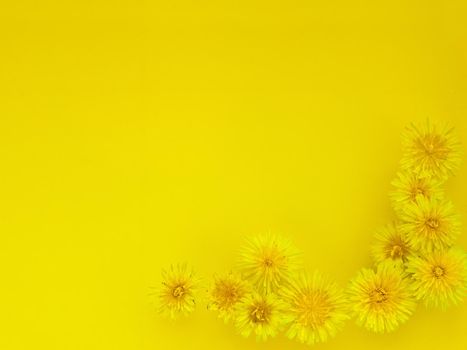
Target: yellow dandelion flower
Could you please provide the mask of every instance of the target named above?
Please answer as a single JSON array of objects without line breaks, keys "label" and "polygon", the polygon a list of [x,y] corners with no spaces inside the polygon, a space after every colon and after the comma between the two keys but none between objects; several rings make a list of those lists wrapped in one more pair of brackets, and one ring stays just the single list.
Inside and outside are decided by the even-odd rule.
[{"label": "yellow dandelion flower", "polygon": [[231,272],[227,275],[223,276],[214,276],[214,281],[209,293],[209,301],[208,308],[211,310],[218,311],[220,317],[226,322],[233,318],[238,307],[243,298],[245,297],[249,290],[248,284],[236,273]]},{"label": "yellow dandelion flower", "polygon": [[181,315],[187,315],[195,310],[195,295],[197,288],[197,280],[192,269],[188,268],[186,264],[178,264],[170,266],[170,269],[162,271],[163,281],[158,296],[159,311],[163,314],[168,316],[173,319],[174,319]]},{"label": "yellow dandelion flower", "polygon": [[459,248],[450,248],[452,249],[430,252],[419,257],[410,257],[407,271],[411,274],[415,291],[416,298],[423,301],[427,307],[438,307],[443,309],[449,306],[459,304],[467,295],[467,254]]},{"label": "yellow dandelion flower", "polygon": [[239,267],[244,276],[261,292],[265,293],[278,290],[280,286],[286,282],[291,272],[297,269],[299,265],[299,254],[293,245],[286,239],[280,236],[268,234],[255,236],[247,239],[247,243],[241,253]]},{"label": "yellow dandelion flower", "polygon": [[422,177],[412,172],[399,172],[396,179],[392,183],[394,190],[390,194],[391,201],[396,212],[400,212],[407,204],[415,202],[418,196],[422,196],[428,199],[434,199],[438,200],[442,199],[443,195],[440,181],[431,177]]},{"label": "yellow dandelion flower", "polygon": [[423,177],[432,176],[443,179],[452,174],[458,168],[460,161],[460,149],[459,144],[453,133],[453,128],[446,126],[437,126],[427,120],[426,124],[420,125],[412,124],[408,126],[403,136],[404,140],[404,154],[401,163],[402,167],[407,170],[412,171]]},{"label": "yellow dandelion flower", "polygon": [[312,276],[302,273],[292,280],[289,286],[282,291],[282,295],[286,306],[286,310],[284,318],[288,328],[286,334],[291,339],[296,339],[301,342],[311,345],[315,343],[328,341],[327,339],[334,336],[342,327],[345,320],[349,319],[344,293],[335,283],[323,278],[321,274],[315,272]]},{"label": "yellow dandelion flower", "polygon": [[257,340],[263,340],[276,336],[283,326],[283,320],[284,304],[274,293],[265,294],[261,294],[257,292],[252,292],[247,295],[240,304],[235,321],[235,324],[241,335],[247,337],[254,333]]},{"label": "yellow dandelion flower", "polygon": [[386,262],[378,265],[376,272],[372,269],[362,269],[355,278],[351,281],[348,292],[350,306],[355,317],[358,325],[362,326],[369,330],[380,333],[393,331],[406,321],[414,312],[416,305],[415,300],[410,289],[409,279],[404,274],[402,269],[394,266],[392,263]]},{"label": "yellow dandelion flower", "polygon": [[376,263],[380,263],[386,260],[390,260],[399,263],[404,263],[409,255],[411,250],[407,239],[400,229],[399,225],[395,223],[391,223],[375,232],[375,241],[371,249],[372,255]]},{"label": "yellow dandelion flower", "polygon": [[451,246],[459,233],[459,220],[450,201],[445,201],[429,200],[423,197],[418,197],[415,203],[408,204],[401,214],[402,223],[401,228],[411,246],[417,250],[423,250],[442,249]]}]

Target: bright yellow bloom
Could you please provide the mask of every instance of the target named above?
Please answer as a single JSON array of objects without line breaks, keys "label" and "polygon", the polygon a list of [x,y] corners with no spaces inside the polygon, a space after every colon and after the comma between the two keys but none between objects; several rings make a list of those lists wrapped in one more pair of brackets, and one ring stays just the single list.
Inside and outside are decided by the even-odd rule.
[{"label": "bright yellow bloom", "polygon": [[286,304],[285,321],[288,327],[286,334],[291,339],[296,339],[301,342],[311,345],[315,343],[327,341],[328,337],[333,337],[342,327],[345,320],[349,319],[344,293],[336,284],[323,278],[321,274],[316,272],[311,276],[303,273],[292,279],[290,285],[283,290],[281,294]]},{"label": "bright yellow bloom", "polygon": [[255,236],[247,239],[247,243],[241,253],[241,259],[239,267],[244,276],[261,292],[267,293],[272,291],[276,292],[282,284],[288,280],[290,273],[299,267],[300,255],[293,245],[286,239],[280,236],[268,234]]},{"label": "bright yellow bloom", "polygon": [[404,134],[404,154],[401,163],[403,169],[413,172],[423,177],[434,177],[444,179],[451,174],[458,168],[460,161],[460,149],[459,144],[453,133],[453,129],[447,126],[439,127],[427,120],[426,124],[420,125],[412,124],[408,126]]},{"label": "bright yellow bloom", "polygon": [[195,293],[197,289],[197,281],[192,269],[189,269],[186,264],[178,264],[174,266],[172,265],[169,270],[163,270],[162,273],[163,278],[162,285],[159,291],[158,296],[159,311],[173,319],[174,319],[181,315],[186,315],[194,311],[195,305]]},{"label": "bright yellow bloom", "polygon": [[411,257],[408,264],[408,271],[412,277],[415,290],[415,295],[419,300],[423,300],[425,304],[430,307],[438,307],[443,309],[451,305],[459,304],[467,295],[467,254],[459,248],[450,248],[452,249],[431,252],[419,257]]},{"label": "bright yellow bloom", "polygon": [[433,199],[440,200],[444,196],[441,187],[441,182],[431,177],[422,177],[412,172],[399,172],[396,179],[392,183],[394,190],[390,194],[393,207],[398,214],[407,204],[415,203],[417,196],[422,196],[428,199]]},{"label": "bright yellow bloom", "polygon": [[448,201],[429,200],[423,197],[418,197],[415,203],[408,204],[400,215],[403,222],[401,228],[413,248],[417,250],[421,249],[423,250],[442,249],[451,246],[459,233],[459,220],[454,211],[452,203]]},{"label": "bright yellow bloom", "polygon": [[240,276],[232,272],[225,276],[214,276],[214,281],[212,286],[209,291],[209,301],[208,308],[219,312],[219,317],[223,319],[226,322],[233,318],[240,303],[249,291],[249,286]]},{"label": "bright yellow bloom", "polygon": [[375,241],[372,246],[372,255],[376,263],[380,263],[386,260],[390,260],[399,263],[404,263],[411,251],[409,244],[407,239],[400,229],[399,225],[395,223],[391,223],[375,232]]},{"label": "bright yellow bloom", "polygon": [[413,313],[416,307],[416,303],[414,298],[410,289],[410,281],[404,274],[403,270],[389,262],[378,265],[376,272],[372,269],[362,269],[355,278],[351,281],[348,292],[350,306],[355,317],[358,325],[362,326],[369,330],[376,332],[389,332],[393,331],[406,321]]},{"label": "bright yellow bloom", "polygon": [[260,294],[256,292],[252,292],[245,297],[239,306],[235,323],[236,327],[243,336],[247,337],[251,335],[252,333],[256,335],[257,340],[264,340],[276,336],[283,326],[283,320],[284,304],[274,293],[264,294]]}]

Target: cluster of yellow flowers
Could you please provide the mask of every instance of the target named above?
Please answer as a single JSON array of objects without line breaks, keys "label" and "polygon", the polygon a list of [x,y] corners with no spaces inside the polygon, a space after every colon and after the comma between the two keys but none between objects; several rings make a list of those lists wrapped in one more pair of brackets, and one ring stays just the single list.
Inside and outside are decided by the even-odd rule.
[{"label": "cluster of yellow flowers", "polygon": [[[300,254],[288,240],[280,236],[269,234],[248,238],[235,270],[225,275],[215,276],[207,292],[208,309],[216,311],[225,322],[232,321],[243,336],[255,335],[257,339],[265,340],[283,331],[290,338],[309,344],[326,341],[341,329],[345,321],[353,317],[358,324],[373,332],[391,332],[411,316],[420,301],[429,306],[444,308],[464,300],[467,290],[467,254],[459,247],[453,246],[459,231],[459,221],[453,210],[453,205],[444,198],[441,186],[460,164],[459,146],[452,133],[452,129],[438,127],[428,122],[420,127],[413,124],[407,128],[404,138],[404,153],[400,171],[392,184],[394,189],[390,196],[397,220],[377,232],[372,250],[375,266],[371,268],[363,268],[350,282],[346,290],[339,288],[335,282],[317,272],[309,273],[302,269]],[[176,265],[163,272],[162,287],[157,295],[161,311],[172,318],[192,312],[195,307],[195,298],[200,284],[192,270],[185,265]]]}]

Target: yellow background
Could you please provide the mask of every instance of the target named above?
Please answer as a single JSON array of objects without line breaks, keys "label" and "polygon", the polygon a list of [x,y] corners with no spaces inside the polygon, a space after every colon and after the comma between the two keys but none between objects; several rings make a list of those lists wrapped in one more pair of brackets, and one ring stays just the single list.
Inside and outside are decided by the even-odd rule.
[{"label": "yellow background", "polygon": [[[147,295],[150,287],[159,284],[161,268],[178,261],[188,261],[207,282],[212,274],[231,268],[244,235],[268,231],[286,234],[305,253],[306,267],[328,273],[344,286],[360,267],[370,265],[369,247],[374,229],[394,218],[387,195],[401,156],[400,134],[407,123],[429,117],[454,124],[467,152],[467,7],[465,1],[240,1],[8,1],[0,2],[1,51],[0,60],[0,273],[0,349],[306,349],[303,345],[279,337],[265,344],[239,337],[231,325],[225,325],[201,306],[192,317],[173,324],[157,317]],[[467,349],[467,305],[444,312],[419,309],[411,320],[391,335],[372,335],[349,322],[339,336],[316,349]],[[448,182],[447,193],[467,223],[467,160],[457,175]],[[466,231],[459,241],[467,249]]]}]

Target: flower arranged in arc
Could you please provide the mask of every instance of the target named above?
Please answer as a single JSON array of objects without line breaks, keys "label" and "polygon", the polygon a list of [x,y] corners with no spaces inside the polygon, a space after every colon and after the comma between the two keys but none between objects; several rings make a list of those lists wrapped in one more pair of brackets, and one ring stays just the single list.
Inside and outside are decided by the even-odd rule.
[{"label": "flower arranged in arc", "polygon": [[[289,240],[279,235],[265,234],[248,237],[242,250],[236,268],[224,275],[214,275],[213,281],[206,294],[208,309],[217,312],[219,317],[226,322],[232,322],[243,337],[253,335],[259,340],[268,340],[284,330],[286,337],[311,345],[326,341],[336,335],[349,318],[354,318],[357,324],[370,331],[381,333],[392,332],[408,320],[415,311],[419,301],[428,307],[445,308],[462,302],[467,294],[467,254],[463,249],[454,245],[459,233],[460,222],[452,203],[445,198],[441,185],[453,174],[460,164],[459,145],[451,127],[441,127],[428,121],[422,125],[411,124],[404,133],[404,149],[401,168],[392,184],[394,189],[389,195],[397,219],[376,231],[371,251],[375,265],[370,268],[361,268],[344,290],[329,278],[316,271],[308,272],[303,269],[300,258],[301,254]],[[163,272],[163,283],[157,296],[160,311],[172,318],[189,314],[195,309],[195,298],[199,290],[199,282],[192,270],[185,265],[175,265]]]}]

